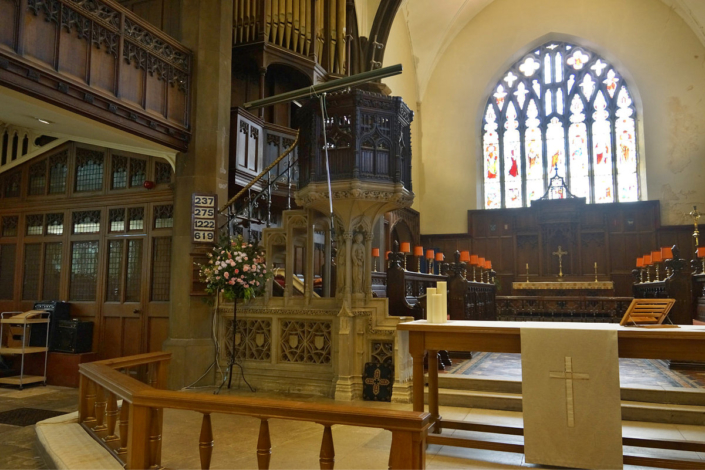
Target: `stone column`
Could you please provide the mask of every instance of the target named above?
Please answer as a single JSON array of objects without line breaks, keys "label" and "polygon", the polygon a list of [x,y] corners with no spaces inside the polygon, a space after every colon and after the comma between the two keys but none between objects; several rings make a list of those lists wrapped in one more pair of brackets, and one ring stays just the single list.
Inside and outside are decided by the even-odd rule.
[{"label": "stone column", "polygon": [[[174,389],[189,385],[204,373],[214,358],[214,347],[211,337],[211,317],[213,309],[202,302],[202,297],[191,295],[191,275],[194,260],[192,254],[205,249],[191,244],[191,199],[193,191],[218,194],[219,204],[227,202],[228,148],[230,123],[232,2],[192,0],[181,0],[182,26],[181,42],[194,52],[191,110],[191,123],[192,136],[187,154],[178,154],[176,164],[174,207],[174,228],[172,246],[171,295],[168,338],[162,348],[172,353],[170,367],[169,388]],[[214,383],[212,373],[200,383]]]},{"label": "stone column", "polygon": [[364,287],[363,291],[365,292],[366,301],[369,301],[372,297],[371,281],[372,279],[372,244],[374,236],[373,232],[366,232],[364,240],[365,240],[365,255],[366,259],[365,263],[364,280]]}]

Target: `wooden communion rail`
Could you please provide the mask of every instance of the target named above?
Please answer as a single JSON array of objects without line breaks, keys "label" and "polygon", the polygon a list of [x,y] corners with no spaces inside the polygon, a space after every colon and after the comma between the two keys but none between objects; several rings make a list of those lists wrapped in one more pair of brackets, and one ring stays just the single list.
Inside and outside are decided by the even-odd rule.
[{"label": "wooden communion rail", "polygon": [[271,445],[268,419],[284,419],[319,423],[324,426],[319,460],[321,469],[333,469],[335,452],[331,428],[335,424],[385,429],[393,432],[389,460],[389,469],[425,469],[426,434],[430,423],[430,414],[425,412],[393,411],[350,406],[200,394],[164,390],[170,353],[156,352],[80,365],[79,424],[128,469],[161,469],[163,409],[191,410],[203,414],[200,435],[198,439],[201,468],[209,469],[214,445],[210,413],[220,413],[250,416],[261,419],[256,454],[260,470],[269,468]]}]

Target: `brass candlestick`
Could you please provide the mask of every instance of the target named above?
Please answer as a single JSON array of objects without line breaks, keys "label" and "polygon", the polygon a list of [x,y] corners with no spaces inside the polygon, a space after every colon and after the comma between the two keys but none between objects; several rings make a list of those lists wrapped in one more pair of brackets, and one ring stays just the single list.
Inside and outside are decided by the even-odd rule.
[{"label": "brass candlestick", "polygon": [[596,261],[594,265],[595,277],[595,281],[597,284],[598,280],[598,266]]},{"label": "brass candlestick", "polygon": [[646,269],[647,277],[647,282],[651,282],[650,273],[649,265],[644,268]]},{"label": "brass candlestick", "polygon": [[658,282],[660,281],[659,264],[660,263],[656,263],[654,264],[655,270],[655,281]]},{"label": "brass candlestick", "polygon": [[418,273],[422,272],[420,270],[420,257],[417,256],[416,259],[417,257],[417,273]]},{"label": "brass candlestick", "polygon": [[428,259],[428,274],[432,274],[433,272],[433,259]]},{"label": "brass candlestick", "polygon": [[644,282],[644,268],[640,269],[640,284],[643,284]]},{"label": "brass candlestick", "polygon": [[701,216],[697,209],[697,206],[693,206],[693,210],[689,214],[692,218],[693,219],[694,229],[693,236],[695,240],[695,243],[696,251],[699,245],[699,235],[698,220]]},{"label": "brass candlestick", "polygon": [[374,272],[377,272],[377,257],[373,257],[373,268]]},{"label": "brass candlestick", "polygon": [[473,282],[476,282],[476,266],[473,265],[472,271],[473,275]]},{"label": "brass candlestick", "polygon": [[526,263],[526,282],[528,283],[530,282],[529,275],[529,265],[530,264]]}]

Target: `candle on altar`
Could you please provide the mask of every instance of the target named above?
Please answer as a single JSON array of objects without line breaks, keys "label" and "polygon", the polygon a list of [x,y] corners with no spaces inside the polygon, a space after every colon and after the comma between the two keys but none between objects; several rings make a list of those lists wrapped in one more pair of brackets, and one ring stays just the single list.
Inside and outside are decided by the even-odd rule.
[{"label": "candle on altar", "polygon": [[439,252],[435,254],[435,260],[438,262],[442,262],[444,260],[444,256],[443,253]]},{"label": "candle on altar", "polygon": [[471,254],[470,261],[471,265],[476,266],[478,265],[478,255],[473,254],[472,256]]},{"label": "candle on altar", "polygon": [[663,260],[673,259],[672,247],[662,247],[661,250],[661,255]]},{"label": "candle on altar", "polygon": [[410,247],[410,243],[408,242],[402,242],[401,244],[400,251],[403,253],[409,253],[411,252]]},{"label": "candle on altar", "polygon": [[374,257],[378,257],[380,256],[380,252],[379,248],[373,248],[372,251],[372,256]]},{"label": "candle on altar", "polygon": [[470,254],[469,251],[461,251],[460,256],[460,262],[470,262],[471,260]]},{"label": "candle on altar", "polygon": [[439,281],[437,284],[436,291],[441,297],[440,312],[441,310],[440,316],[441,322],[445,322],[447,319],[447,282],[443,281]]},{"label": "candle on altar", "polygon": [[435,299],[434,295],[436,294],[436,288],[426,288],[426,318],[427,322],[431,323],[435,323]]},{"label": "candle on altar", "polygon": [[434,257],[434,251],[432,250],[427,250],[426,253],[426,259],[432,260]]},{"label": "candle on altar", "polygon": [[479,258],[478,259],[478,263],[477,263],[479,267],[484,268],[485,266],[485,258],[481,257]]},{"label": "candle on altar", "polygon": [[434,314],[433,312],[434,323],[444,323],[443,314],[443,298],[442,294],[437,293],[432,295],[433,299],[434,307]]},{"label": "candle on altar", "polygon": [[423,247],[421,246],[415,246],[414,249],[414,256],[421,257],[423,256]]}]

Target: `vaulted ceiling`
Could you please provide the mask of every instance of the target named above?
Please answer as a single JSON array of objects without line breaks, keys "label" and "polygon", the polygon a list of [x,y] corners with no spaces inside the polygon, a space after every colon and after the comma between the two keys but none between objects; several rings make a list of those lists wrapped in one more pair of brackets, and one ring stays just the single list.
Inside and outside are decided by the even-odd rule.
[{"label": "vaulted ceiling", "polygon": [[[495,0],[405,0],[397,15],[402,15],[407,23],[413,52],[416,62],[416,71],[419,90],[419,97],[422,101],[429,80],[440,57],[459,32],[482,10]],[[705,47],[705,0],[661,0],[681,16],[692,29]],[[377,2],[373,0],[356,0],[356,5],[365,2],[368,16],[374,11]]]}]

